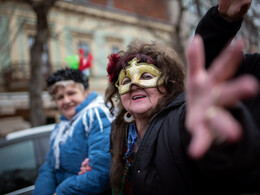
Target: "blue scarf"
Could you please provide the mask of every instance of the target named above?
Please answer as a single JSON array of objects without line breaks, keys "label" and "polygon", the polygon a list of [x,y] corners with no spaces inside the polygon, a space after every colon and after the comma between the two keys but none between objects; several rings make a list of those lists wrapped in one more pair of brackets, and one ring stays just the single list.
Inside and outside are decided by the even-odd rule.
[{"label": "blue scarf", "polygon": [[124,157],[127,161],[127,163],[130,167],[132,165],[129,162],[129,158],[133,152],[133,146],[136,145],[137,140],[138,138],[137,129],[135,123],[136,122],[132,122],[129,126],[129,130],[127,144],[127,152],[126,152]]}]

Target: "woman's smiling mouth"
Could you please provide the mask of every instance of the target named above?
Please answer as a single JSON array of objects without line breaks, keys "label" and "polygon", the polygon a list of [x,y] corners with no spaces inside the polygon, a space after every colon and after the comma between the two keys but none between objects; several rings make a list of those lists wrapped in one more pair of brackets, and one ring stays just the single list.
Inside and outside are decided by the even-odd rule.
[{"label": "woman's smiling mouth", "polygon": [[136,95],[132,97],[132,100],[136,100],[141,98],[145,98],[147,96],[143,95]]}]

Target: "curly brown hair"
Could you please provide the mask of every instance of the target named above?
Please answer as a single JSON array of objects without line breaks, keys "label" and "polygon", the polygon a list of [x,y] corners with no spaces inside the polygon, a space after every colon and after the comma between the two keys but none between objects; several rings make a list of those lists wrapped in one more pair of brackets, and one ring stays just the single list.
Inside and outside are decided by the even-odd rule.
[{"label": "curly brown hair", "polygon": [[[118,90],[115,86],[120,70],[124,69],[128,66],[128,62],[135,57],[141,62],[151,63],[158,67],[162,73],[161,75],[164,79],[163,86],[165,89],[166,93],[162,99],[159,102],[155,110],[150,118],[150,121],[156,114],[156,113],[164,108],[179,94],[184,91],[184,81],[185,73],[184,66],[180,58],[176,52],[172,49],[161,44],[156,42],[147,43],[139,40],[135,40],[130,43],[126,51],[119,51],[118,54],[120,58],[114,65],[116,71],[113,72],[113,77],[107,88],[105,92],[106,103],[107,107],[109,104],[110,111],[113,115],[115,108],[117,108],[117,115],[112,127],[111,136],[111,152],[112,156],[111,179],[111,184],[112,188],[116,191],[120,191],[121,187],[122,173],[124,165],[124,152],[125,140],[127,125],[122,121],[124,121],[123,117],[126,111],[122,105],[119,94],[118,95]],[[157,84],[157,88],[160,93],[163,93],[159,90],[159,86]]]}]

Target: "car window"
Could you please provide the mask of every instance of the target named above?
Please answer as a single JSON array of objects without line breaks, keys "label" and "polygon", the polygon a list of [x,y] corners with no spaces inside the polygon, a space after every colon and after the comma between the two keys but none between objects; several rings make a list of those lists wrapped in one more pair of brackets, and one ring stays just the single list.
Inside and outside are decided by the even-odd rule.
[{"label": "car window", "polygon": [[17,190],[34,184],[34,182],[37,176],[37,168],[34,150],[33,144],[33,140],[27,140],[0,148],[0,158],[1,156],[0,165],[0,194],[2,194]]},{"label": "car window", "polygon": [[44,162],[46,158],[46,155],[48,151],[49,147],[49,134],[45,134],[47,135],[42,136],[39,138],[34,142],[35,144],[35,148],[38,161],[38,166],[41,166]]}]

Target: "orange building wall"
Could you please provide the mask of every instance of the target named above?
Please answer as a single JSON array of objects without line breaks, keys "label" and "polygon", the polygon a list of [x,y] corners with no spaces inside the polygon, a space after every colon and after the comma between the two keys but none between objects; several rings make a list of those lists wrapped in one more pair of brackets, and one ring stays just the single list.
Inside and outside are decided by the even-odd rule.
[{"label": "orange building wall", "polygon": [[[167,20],[168,19],[167,14],[166,4],[164,0],[113,0],[114,8],[130,12],[135,13],[141,15],[150,17],[163,20]],[[91,3],[107,6],[109,0],[91,0]]]}]

